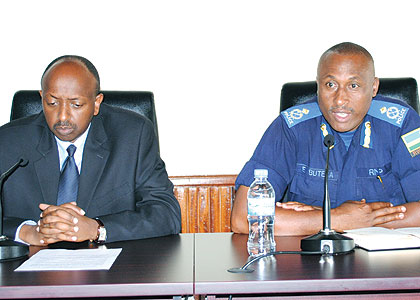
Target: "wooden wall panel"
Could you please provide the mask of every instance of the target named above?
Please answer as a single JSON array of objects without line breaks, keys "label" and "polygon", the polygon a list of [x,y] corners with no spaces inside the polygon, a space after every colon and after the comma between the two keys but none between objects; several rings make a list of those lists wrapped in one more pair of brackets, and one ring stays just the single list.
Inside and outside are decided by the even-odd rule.
[{"label": "wooden wall panel", "polygon": [[210,191],[211,187],[199,187],[198,190],[197,204],[198,208],[197,215],[197,222],[198,232],[211,232],[210,227],[210,218],[211,220],[210,211],[210,202],[211,204]]},{"label": "wooden wall panel", "polygon": [[211,187],[210,190],[210,216],[211,214],[210,221],[210,231],[208,232],[221,232],[221,228],[220,209],[220,199],[219,188],[217,187]]},{"label": "wooden wall panel", "polygon": [[230,218],[232,205],[235,192],[233,186],[237,175],[212,175],[208,176],[171,176],[170,179],[174,185],[174,193],[180,204],[182,217],[182,233],[221,232],[230,232]]},{"label": "wooden wall panel", "polygon": [[[189,224],[188,201],[189,196],[188,193],[188,188],[179,187],[174,189],[174,194],[178,201],[180,205],[181,209],[182,225],[182,231],[183,233],[184,229],[188,228]],[[188,230],[185,231],[186,232],[188,232]]]},{"label": "wooden wall panel", "polygon": [[234,186],[232,187],[222,187],[222,190],[220,194],[220,223],[221,229],[220,227],[220,232],[229,232],[231,231],[230,222],[232,207],[233,202],[235,193]]},{"label": "wooden wall panel", "polygon": [[187,215],[188,223],[188,227],[186,228],[189,228],[187,232],[193,233],[198,232],[197,219],[197,193],[197,189],[193,187],[189,187],[191,188],[188,188],[188,196],[189,194],[188,201],[188,217]]}]

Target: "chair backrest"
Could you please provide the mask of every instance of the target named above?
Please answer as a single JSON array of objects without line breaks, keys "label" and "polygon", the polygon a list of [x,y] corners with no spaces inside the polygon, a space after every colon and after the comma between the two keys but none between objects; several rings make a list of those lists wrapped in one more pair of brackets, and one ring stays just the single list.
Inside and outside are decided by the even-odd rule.
[{"label": "chair backrest", "polygon": [[[101,91],[104,96],[104,103],[117,107],[133,111],[146,117],[153,123],[156,135],[158,138],[158,132],[156,115],[154,101],[154,96],[152,92],[138,91]],[[13,98],[10,120],[14,120],[20,118],[39,113],[42,109],[41,97],[38,90],[22,90],[16,92]]]},{"label": "chair backrest", "polygon": [[[384,96],[401,100],[405,102],[415,109],[420,114],[418,88],[416,80],[413,78],[380,78],[380,81],[378,93]],[[316,96],[317,92],[317,86],[315,81],[310,81],[306,82],[293,82],[284,84],[281,91],[280,104],[280,112],[294,105],[302,103]]]}]

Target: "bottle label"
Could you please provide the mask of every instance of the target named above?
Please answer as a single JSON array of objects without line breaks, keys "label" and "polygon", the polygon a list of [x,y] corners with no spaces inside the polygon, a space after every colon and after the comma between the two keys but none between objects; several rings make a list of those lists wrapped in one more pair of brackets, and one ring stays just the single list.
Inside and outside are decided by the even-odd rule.
[{"label": "bottle label", "polygon": [[262,198],[258,198],[248,199],[248,215],[253,216],[261,216],[274,215],[275,213],[275,199],[273,198],[261,197]]}]

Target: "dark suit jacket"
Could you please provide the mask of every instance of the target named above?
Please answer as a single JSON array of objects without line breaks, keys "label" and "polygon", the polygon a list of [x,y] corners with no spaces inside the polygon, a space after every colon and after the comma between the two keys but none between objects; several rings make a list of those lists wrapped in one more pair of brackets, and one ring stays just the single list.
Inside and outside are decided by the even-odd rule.
[{"label": "dark suit jacket", "polygon": [[[173,186],[168,178],[164,164],[159,155],[157,140],[151,122],[138,114],[102,104],[98,115],[93,118],[84,149],[77,205],[83,209],[88,217],[99,217],[107,229],[108,242],[122,240],[137,239],[179,233],[181,229],[181,216],[179,204],[173,193]],[[25,220],[38,220],[40,215],[38,203],[56,204],[59,175],[59,160],[56,141],[45,120],[43,112],[39,114],[10,122],[0,128],[0,171],[4,172],[22,156],[29,161],[27,166],[19,168],[7,180],[4,185],[4,234],[13,238],[18,226]]]}]

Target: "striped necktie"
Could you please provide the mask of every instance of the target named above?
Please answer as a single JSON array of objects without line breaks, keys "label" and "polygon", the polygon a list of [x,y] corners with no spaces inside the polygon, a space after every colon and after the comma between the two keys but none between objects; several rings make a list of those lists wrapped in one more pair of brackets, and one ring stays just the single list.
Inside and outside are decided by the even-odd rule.
[{"label": "striped necktie", "polygon": [[60,205],[68,202],[77,201],[78,190],[79,180],[79,173],[74,158],[74,154],[77,148],[73,145],[70,145],[67,149],[68,155],[64,163],[63,169],[60,175],[59,182],[57,205]]}]

